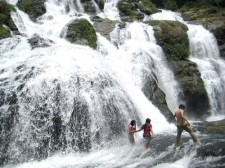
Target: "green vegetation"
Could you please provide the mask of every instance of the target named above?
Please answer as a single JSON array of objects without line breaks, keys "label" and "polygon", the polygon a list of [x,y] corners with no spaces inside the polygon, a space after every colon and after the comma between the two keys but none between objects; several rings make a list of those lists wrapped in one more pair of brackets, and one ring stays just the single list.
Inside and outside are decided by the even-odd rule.
[{"label": "green vegetation", "polygon": [[122,0],[123,1],[119,1],[117,5],[118,8],[120,12],[121,17],[122,16],[128,16],[132,19],[130,20],[135,20],[140,17],[140,13],[135,10],[134,9],[134,8],[132,4]]},{"label": "green vegetation", "polygon": [[225,34],[225,25],[221,25],[223,26],[216,28],[213,32],[217,40],[219,45],[222,45],[224,43],[225,39],[224,40]]},{"label": "green vegetation", "polygon": [[186,4],[183,7],[178,10],[183,15],[186,20],[193,21],[200,24],[204,25],[206,28],[213,29],[220,26],[225,25],[225,10],[224,6],[218,6],[215,4],[213,5],[209,3],[202,3],[190,2]]},{"label": "green vegetation", "polygon": [[104,8],[105,1],[103,0],[98,0],[97,3],[100,9],[103,10]]},{"label": "green vegetation", "polygon": [[82,44],[82,42],[87,44],[88,45],[93,48],[96,48],[97,46],[97,42],[96,44],[97,38],[97,36],[95,31],[93,27],[89,21],[85,19],[78,19],[80,20],[75,20],[68,28],[67,38],[72,42]]},{"label": "green vegetation", "polygon": [[11,27],[12,23],[10,12],[16,9],[11,5],[7,3],[7,2],[3,0],[4,1],[0,1],[0,39],[6,38],[10,36],[10,33],[8,29],[7,31],[7,27],[6,29],[3,25],[5,25],[9,27]]},{"label": "green vegetation", "polygon": [[163,49],[164,52],[166,56],[169,61],[176,60],[185,60],[188,58],[189,54],[189,42],[188,38],[187,33],[186,33],[188,29],[187,26],[179,22],[173,21],[159,21],[153,20],[155,21],[147,21],[146,23],[154,27],[155,27],[155,36],[157,40],[158,45],[160,45]]},{"label": "green vegetation", "polygon": [[140,11],[145,13],[149,15],[157,12],[158,11],[154,4],[150,1],[148,0],[143,0],[139,1],[142,2],[138,4],[138,9],[139,7]]},{"label": "green vegetation", "polygon": [[42,0],[19,0],[17,4],[18,8],[28,14],[30,18],[34,21],[36,21],[36,17],[37,18],[45,13],[46,11],[44,4],[44,1]]},{"label": "green vegetation", "polygon": [[32,7],[33,1],[34,0],[23,0],[19,1],[17,6],[19,6],[17,7],[21,9],[19,10],[25,11],[23,12],[29,13],[29,10],[32,10],[31,5]]},{"label": "green vegetation", "polygon": [[0,26],[0,39],[6,38],[10,36],[10,34],[9,30],[8,30],[1,25]]}]

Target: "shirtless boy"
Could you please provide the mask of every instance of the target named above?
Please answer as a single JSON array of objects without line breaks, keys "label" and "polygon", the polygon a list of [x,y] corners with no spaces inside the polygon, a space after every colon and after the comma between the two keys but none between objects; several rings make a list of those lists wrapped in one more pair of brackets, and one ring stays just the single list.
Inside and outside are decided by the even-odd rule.
[{"label": "shirtless boy", "polygon": [[180,145],[180,141],[181,135],[183,131],[184,130],[188,132],[191,136],[193,140],[194,143],[196,144],[200,144],[200,143],[192,128],[191,129],[190,124],[185,116],[185,106],[181,104],[180,106],[179,104],[179,109],[175,112],[174,116],[176,117],[177,123],[177,135],[176,140],[175,147],[179,147]]}]

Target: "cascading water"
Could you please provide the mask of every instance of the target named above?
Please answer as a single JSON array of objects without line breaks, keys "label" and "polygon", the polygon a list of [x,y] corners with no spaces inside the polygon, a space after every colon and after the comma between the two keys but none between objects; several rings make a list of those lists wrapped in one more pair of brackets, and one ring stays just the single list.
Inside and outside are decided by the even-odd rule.
[{"label": "cascading water", "polygon": [[224,105],[225,97],[225,88],[224,84],[225,80],[225,61],[220,58],[219,51],[216,41],[216,40],[212,34],[201,26],[190,25],[188,26],[189,30],[188,32],[190,43],[190,60],[196,63],[198,66],[207,91],[210,99],[211,111],[212,115],[211,118],[217,117],[220,118],[220,116],[224,115],[225,111],[224,112],[225,104]]},{"label": "cascading water", "polygon": [[[127,126],[132,119],[136,119],[140,124],[144,122],[145,118],[150,117],[155,128],[156,133],[164,129],[170,127],[166,120],[156,107],[147,99],[141,91],[146,72],[157,75],[160,69],[155,65],[154,69],[150,66],[146,67],[146,64],[155,64],[159,61],[163,63],[164,61],[156,57],[163,55],[160,47],[156,46],[152,29],[142,24],[135,23],[130,25],[125,32],[123,44],[118,49],[103,37],[98,34],[99,42],[99,52],[88,47],[71,44],[64,39],[60,38],[64,28],[70,21],[80,17],[84,17],[88,19],[88,15],[76,16],[76,12],[82,12],[81,7],[77,7],[73,1],[58,1],[48,0],[45,4],[47,12],[38,19],[37,23],[32,22],[26,14],[18,9],[12,15],[13,19],[19,30],[24,36],[16,36],[8,39],[2,40],[0,49],[1,53],[1,93],[5,98],[1,111],[5,114],[2,119],[3,131],[1,133],[2,141],[6,143],[1,146],[1,150],[6,152],[1,154],[1,159],[6,160],[10,163],[39,159],[50,156],[55,152],[66,152],[78,151],[83,152],[94,151],[118,144],[123,144],[127,140],[127,136],[126,132]],[[46,46],[32,49],[28,43],[28,39],[34,36],[38,36],[44,39]],[[135,39],[147,45],[136,45],[135,50],[126,50],[134,45]],[[136,33],[134,31],[135,27],[141,30]],[[104,49],[107,50],[107,54],[102,54]],[[69,6],[69,12],[65,9]],[[114,40],[118,40],[117,36]],[[122,152],[122,156],[126,153]]]},{"label": "cascading water", "polygon": [[[162,49],[156,43],[152,28],[142,23],[129,23],[123,30],[116,27],[110,35],[111,42],[98,33],[98,50],[94,50],[88,47],[72,44],[62,38],[67,24],[71,21],[78,18],[85,18],[89,20],[89,16],[84,13],[82,4],[78,1],[69,0],[65,1],[47,0],[45,4],[47,12],[38,19],[37,23],[33,23],[26,14],[18,9],[11,15],[22,36],[16,36],[0,41],[0,94],[5,99],[0,101],[1,123],[1,136],[0,159],[7,163],[6,168],[11,167],[23,168],[30,167],[35,168],[90,167],[154,167],[174,167],[172,166],[183,167],[183,163],[190,165],[195,153],[190,152],[188,142],[184,150],[186,154],[192,153],[171,164],[156,165],[161,161],[171,157],[174,151],[166,147],[164,152],[153,151],[162,146],[171,145],[174,139],[171,135],[175,132],[175,127],[170,125],[159,111],[147,98],[142,91],[146,80],[155,80],[160,88],[166,95],[168,105],[171,110],[177,109],[179,87],[164,59]],[[161,146],[153,146],[151,153],[154,155],[146,158],[141,141],[141,134],[136,135],[136,146],[131,147],[127,142],[127,126],[132,119],[136,119],[139,127],[147,117],[151,118],[155,134],[163,132],[161,141],[158,136],[152,141],[159,142]],[[116,7],[117,1],[106,1],[104,11],[99,15],[115,20],[119,20],[119,15]],[[43,38],[45,45],[32,49],[28,41],[35,36]],[[169,130],[170,134],[165,136],[164,130]],[[8,0],[15,5],[18,1]],[[182,156],[182,152],[177,155]]]},{"label": "cascading water", "polygon": [[220,58],[218,46],[215,37],[207,30],[203,26],[199,25],[194,25],[184,22],[180,14],[169,11],[163,10],[161,11],[163,12],[155,14],[145,19],[162,20],[170,20],[182,22],[188,26],[188,33],[190,48],[190,54],[189,59],[197,64],[199,70],[209,97],[211,109],[211,115],[208,120],[212,120],[216,118],[220,118],[224,115],[225,111],[224,112],[225,89],[224,85],[225,77],[224,73],[225,71],[225,61]]}]

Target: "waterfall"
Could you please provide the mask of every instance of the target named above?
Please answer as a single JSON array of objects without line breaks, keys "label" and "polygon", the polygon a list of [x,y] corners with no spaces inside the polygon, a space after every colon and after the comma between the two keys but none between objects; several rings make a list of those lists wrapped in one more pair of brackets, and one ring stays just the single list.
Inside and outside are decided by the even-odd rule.
[{"label": "waterfall", "polygon": [[104,9],[104,13],[106,17],[112,20],[120,20],[119,12],[116,5],[117,5],[118,1],[119,0],[106,0],[105,2]]},{"label": "waterfall", "polygon": [[[146,118],[151,118],[155,133],[162,131],[171,127],[157,107],[152,104],[143,93],[142,89],[147,78],[152,79],[156,77],[162,90],[166,90],[164,83],[167,75],[171,75],[166,65],[161,48],[157,46],[152,28],[144,24],[136,23],[128,24],[127,28],[120,32],[117,27],[111,34],[113,40],[109,41],[98,34],[99,50],[94,50],[86,46],[72,44],[60,37],[67,23],[77,18],[90,18],[85,14],[79,16],[75,14],[82,12],[81,7],[77,8],[73,1],[59,1],[49,0],[45,2],[46,12],[43,16],[39,17],[36,23],[32,22],[27,14],[17,9],[12,13],[12,17],[22,36],[16,36],[0,41],[1,60],[0,87],[1,95],[5,98],[0,109],[4,116],[1,120],[4,129],[1,133],[2,140],[6,142],[10,139],[10,143],[3,143],[1,151],[7,151],[0,156],[6,158],[11,162],[19,162],[51,156],[55,152],[71,152],[75,151],[84,152],[93,151],[106,148],[118,143],[123,144],[127,139],[127,126],[132,119],[136,119],[139,126],[144,123]],[[30,48],[28,41],[35,36],[42,38],[47,47]],[[106,2],[105,9],[109,10],[107,6],[113,2]],[[121,40],[117,33],[125,37]],[[118,13],[114,11],[114,20]],[[69,5],[70,11],[66,10]],[[160,62],[162,67],[157,66]],[[141,134],[136,135],[140,138]],[[117,43],[117,47],[113,44]]]},{"label": "waterfall", "polygon": [[211,110],[210,108],[211,114],[210,119],[220,118],[224,113],[225,87],[224,88],[225,74],[224,76],[225,68],[225,62],[220,56],[218,46],[215,37],[207,30],[203,26],[199,25],[195,25],[189,24],[183,21],[183,19],[179,13],[177,13],[165,10],[162,10],[162,12],[154,14],[146,19],[161,20],[169,20],[178,21],[183,23],[187,25],[189,29],[187,33],[189,38],[190,48],[190,53],[189,60],[196,63],[201,74],[210,102]]},{"label": "waterfall", "polygon": [[224,105],[225,97],[225,88],[224,84],[225,80],[225,62],[224,60],[220,58],[218,46],[215,37],[208,31],[200,25],[199,26],[193,25],[188,25],[189,30],[188,33],[190,44],[190,60],[196,63],[197,64],[206,88],[210,101],[212,116],[213,117],[220,115],[222,116],[224,113],[225,103]]},{"label": "waterfall", "polygon": [[[140,22],[126,23],[123,29],[118,23],[108,39],[97,33],[97,49],[70,43],[63,37],[69,23],[76,19],[84,18],[90,21],[90,16],[84,12],[84,7],[81,0],[45,0],[46,13],[38,18],[35,24],[27,14],[17,8],[11,15],[14,22],[21,34],[8,38],[0,40],[0,94],[1,98],[0,103],[0,162],[5,162],[7,168],[12,168],[40,167],[44,168],[81,167],[127,167],[158,166],[158,161],[176,156],[170,145],[168,149],[164,146],[173,144],[175,130],[175,126],[168,123],[160,111],[147,97],[144,93],[144,89],[153,81],[165,93],[168,106],[172,112],[179,104],[178,95],[181,89],[168,65],[161,47],[157,45],[152,26]],[[151,147],[151,157],[146,157],[149,151],[143,153],[142,132],[135,134],[136,145],[132,146],[128,143],[127,128],[131,120],[136,119],[138,129],[144,124],[146,118],[150,118],[156,137],[152,138],[156,145]],[[112,20],[120,21],[117,0],[106,0],[103,13],[99,13],[96,6],[97,14]],[[179,158],[175,164],[182,167],[186,160],[190,164],[195,155],[195,151],[190,153],[190,143],[186,142],[184,149],[184,155],[181,160],[183,149],[178,154]],[[213,56],[209,55],[207,57],[214,65],[209,64],[211,69],[216,69],[216,74],[224,75],[222,70],[223,62],[218,58],[217,51]],[[211,85],[225,81],[215,74],[206,89],[211,90],[210,94],[219,92],[223,89],[221,83],[217,88]],[[44,44],[33,48],[30,44],[30,40],[38,36]],[[199,56],[195,53],[200,53],[198,49],[193,48],[190,60],[198,62]],[[215,109],[223,108],[220,101],[215,107]],[[18,0],[7,0],[12,4],[16,4]],[[150,20],[157,16],[160,20],[160,14],[150,16]],[[171,12],[168,18],[173,18],[175,13]],[[203,79],[207,81],[209,77],[205,75]],[[160,148],[160,153],[153,148]],[[162,167],[169,167],[165,164],[161,164]],[[175,159],[169,159],[171,164]],[[95,7],[97,2],[92,1]],[[180,21],[180,16],[175,19]],[[148,163],[153,161],[153,166]],[[165,154],[162,150],[166,150]]]}]

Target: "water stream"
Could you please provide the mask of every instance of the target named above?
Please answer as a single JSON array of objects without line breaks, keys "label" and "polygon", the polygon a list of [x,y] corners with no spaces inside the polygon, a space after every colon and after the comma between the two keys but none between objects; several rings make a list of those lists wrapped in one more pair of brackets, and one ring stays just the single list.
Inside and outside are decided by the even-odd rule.
[{"label": "water stream", "polygon": [[[26,14],[18,9],[12,15],[14,21],[22,35],[0,40],[0,91],[7,97],[0,109],[1,113],[3,144],[0,149],[2,156],[6,148],[8,163],[5,168],[63,168],[86,167],[183,167],[185,162],[188,168],[196,153],[191,141],[185,140],[184,150],[176,154],[172,146],[176,132],[175,126],[168,123],[157,107],[152,104],[143,93],[142,89],[147,79],[157,79],[158,85],[166,95],[167,103],[171,111],[177,108],[179,102],[178,98],[179,86],[167,64],[161,47],[157,45],[152,27],[136,22],[127,24],[126,29],[120,29],[116,27],[110,35],[110,41],[98,33],[98,51],[85,46],[73,44],[62,38],[62,33],[69,22],[78,18],[85,18],[89,20],[89,15],[84,13],[81,1],[66,1],[47,0],[45,4],[47,12],[39,18],[37,23],[32,22]],[[137,144],[133,148],[127,141],[127,126],[132,119],[137,119],[139,128],[147,117],[151,118],[155,135],[163,135],[154,137],[155,143],[160,142],[169,137],[166,143],[158,148],[165,151],[158,152],[153,146],[153,153],[148,151],[143,153],[142,132],[135,135]],[[113,20],[119,20],[119,15],[116,7],[117,1],[106,1],[104,12],[99,14]],[[32,49],[28,42],[30,38],[37,35],[45,40],[47,47],[40,47]],[[216,71],[224,76],[223,61],[218,61],[215,67],[222,67]],[[224,95],[221,94],[222,100],[215,105],[215,111],[219,108],[222,114]],[[213,88],[207,94],[213,94],[224,90],[224,86],[218,85],[217,91]],[[190,60],[197,60],[196,52],[193,48]],[[174,156],[177,160],[173,162],[170,155],[180,154],[181,158]],[[224,82],[224,78],[214,77],[218,80],[212,84]],[[166,158],[170,158],[168,164],[160,162]],[[205,71],[205,66],[199,66],[201,73]],[[4,122],[4,118],[9,118],[10,124]],[[205,86],[210,90],[211,83]],[[7,1],[14,4],[18,1]],[[68,3],[70,10],[66,11]],[[80,17],[76,13],[83,13]],[[205,76],[204,81],[209,80]],[[9,142],[8,136],[12,137]],[[13,163],[18,161],[22,164]]]}]

